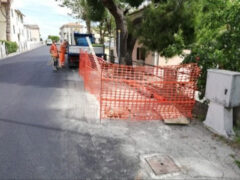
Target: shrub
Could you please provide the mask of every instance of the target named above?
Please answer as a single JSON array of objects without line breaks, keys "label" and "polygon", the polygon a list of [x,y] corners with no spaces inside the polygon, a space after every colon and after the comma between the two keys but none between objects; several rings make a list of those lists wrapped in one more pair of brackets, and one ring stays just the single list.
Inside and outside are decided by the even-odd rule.
[{"label": "shrub", "polygon": [[211,68],[223,69],[227,70],[236,71],[240,71],[240,63],[239,59],[240,53],[240,26],[239,22],[240,18],[239,14],[240,8],[240,1],[234,1],[229,4],[230,1],[209,1],[206,7],[211,7],[209,6],[214,4],[215,11],[212,7],[207,13],[206,11],[197,17],[199,22],[200,23],[196,23],[198,31],[196,31],[197,37],[197,42],[191,46],[191,54],[185,58],[184,63],[195,62],[201,67],[202,71],[201,77],[199,78],[198,85],[201,96],[200,98],[204,97],[205,93],[207,74],[207,70]]},{"label": "shrub", "polygon": [[0,42],[4,42],[6,47],[7,53],[8,54],[10,54],[16,52],[18,48],[18,46],[16,42],[6,41],[2,41]]}]

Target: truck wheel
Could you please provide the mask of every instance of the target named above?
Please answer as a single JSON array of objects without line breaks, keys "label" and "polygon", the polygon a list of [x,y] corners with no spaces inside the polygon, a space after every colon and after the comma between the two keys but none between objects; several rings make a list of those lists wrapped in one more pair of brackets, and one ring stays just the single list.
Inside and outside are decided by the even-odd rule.
[{"label": "truck wheel", "polygon": [[70,57],[68,57],[68,66],[71,70],[73,67],[73,66],[70,60]]}]

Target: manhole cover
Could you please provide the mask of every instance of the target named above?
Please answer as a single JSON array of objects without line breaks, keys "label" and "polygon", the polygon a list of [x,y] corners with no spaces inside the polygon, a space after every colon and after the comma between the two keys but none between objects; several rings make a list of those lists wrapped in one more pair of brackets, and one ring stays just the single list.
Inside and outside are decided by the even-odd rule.
[{"label": "manhole cover", "polygon": [[176,173],[180,171],[180,169],[170,157],[166,156],[155,155],[150,157],[145,158],[145,159],[153,171],[157,176],[169,174]]}]

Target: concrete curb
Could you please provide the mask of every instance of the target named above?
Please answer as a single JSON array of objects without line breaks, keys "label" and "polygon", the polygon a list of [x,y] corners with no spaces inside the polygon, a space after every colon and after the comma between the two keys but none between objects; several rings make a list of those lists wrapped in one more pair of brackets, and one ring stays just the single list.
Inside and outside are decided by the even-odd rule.
[{"label": "concrete curb", "polygon": [[45,46],[45,44],[42,45],[29,50],[27,50],[20,52],[12,53],[3,58],[0,58],[0,61],[6,60],[12,57],[16,57],[15,56],[23,54],[31,51],[41,47]]}]

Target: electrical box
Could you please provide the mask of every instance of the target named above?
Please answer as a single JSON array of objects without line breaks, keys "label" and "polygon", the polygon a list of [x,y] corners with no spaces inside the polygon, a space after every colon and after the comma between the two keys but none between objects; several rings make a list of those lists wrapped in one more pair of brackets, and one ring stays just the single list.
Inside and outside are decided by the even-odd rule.
[{"label": "electrical box", "polygon": [[220,104],[227,108],[230,108],[240,106],[240,72],[236,72],[224,70],[214,69],[209,69],[208,72],[206,89],[206,93],[205,94],[206,98],[213,102]]}]

